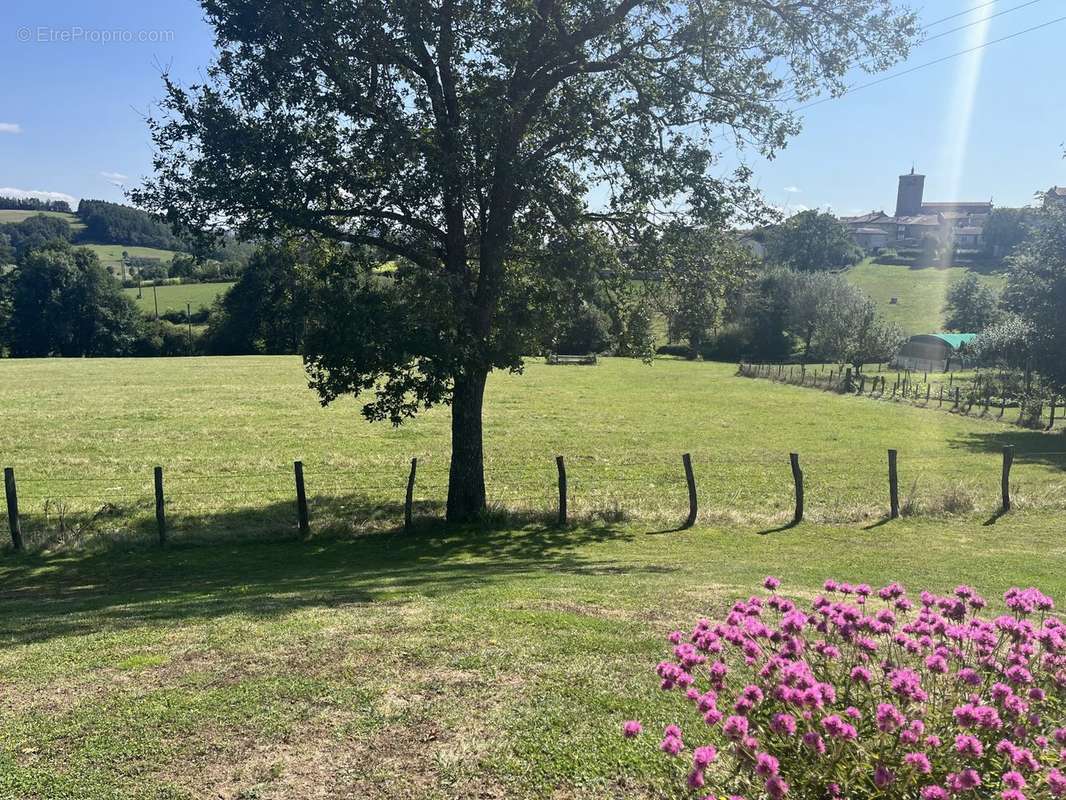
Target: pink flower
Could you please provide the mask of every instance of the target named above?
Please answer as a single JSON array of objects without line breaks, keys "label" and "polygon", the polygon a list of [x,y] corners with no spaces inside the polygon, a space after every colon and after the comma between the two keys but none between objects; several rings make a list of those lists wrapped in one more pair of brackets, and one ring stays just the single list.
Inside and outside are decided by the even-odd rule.
[{"label": "pink flower", "polygon": [[776,713],[773,717],[770,723],[770,727],[773,732],[784,735],[791,736],[795,734],[797,726],[795,717],[789,714],[783,713]]},{"label": "pink flower", "polygon": [[947,790],[940,786],[932,785],[923,788],[921,791],[921,796],[922,800],[949,800],[949,794]]},{"label": "pink flower", "polygon": [[906,721],[904,717],[896,707],[889,703],[880,703],[877,707],[875,715],[877,728],[882,732],[887,733],[891,733],[899,729]]},{"label": "pink flower", "polygon": [[693,754],[693,768],[702,770],[717,759],[717,751],[715,747],[707,745],[702,747],[696,748]]},{"label": "pink flower", "polygon": [[1058,768],[1053,768],[1048,772],[1047,780],[1051,794],[1057,798],[1066,796],[1066,776]]},{"label": "pink flower", "polygon": [[777,578],[772,576],[768,576],[763,580],[763,585],[767,590],[774,591],[780,586],[780,580]]},{"label": "pink flower", "polygon": [[672,756],[677,756],[684,748],[683,742],[680,737],[668,736],[661,741],[659,748],[664,752]]},{"label": "pink flower", "polygon": [[643,730],[640,722],[635,720],[629,720],[624,723],[622,728],[623,734],[626,738],[634,738],[640,734]]},{"label": "pink flower", "polygon": [[910,752],[904,758],[904,763],[911,767],[921,774],[929,774],[932,770],[931,762],[926,754],[922,752]]},{"label": "pink flower", "polygon": [[779,762],[777,758],[765,752],[761,752],[756,755],[755,773],[758,775],[765,778],[778,774],[779,768]]},{"label": "pink flower", "polygon": [[1022,789],[1026,787],[1026,782],[1023,776],[1018,771],[1009,771],[1001,776],[1005,786],[1012,789]]},{"label": "pink flower", "polygon": [[772,800],[779,800],[785,796],[788,792],[790,787],[779,775],[773,775],[766,780],[765,789]]},{"label": "pink flower", "polygon": [[983,753],[983,747],[980,741],[976,737],[966,734],[956,735],[955,742],[956,751],[965,756],[980,757]]},{"label": "pink flower", "polygon": [[723,726],[723,734],[729,739],[733,741],[739,741],[747,735],[748,731],[748,721],[746,717],[734,715],[727,718]]},{"label": "pink flower", "polygon": [[879,788],[883,788],[893,782],[895,778],[894,774],[889,769],[879,763],[874,772],[874,779],[875,785]]}]

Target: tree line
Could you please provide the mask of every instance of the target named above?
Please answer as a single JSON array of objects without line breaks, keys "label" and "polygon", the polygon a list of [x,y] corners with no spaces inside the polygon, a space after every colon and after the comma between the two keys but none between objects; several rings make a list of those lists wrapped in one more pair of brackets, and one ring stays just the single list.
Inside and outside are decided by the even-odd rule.
[{"label": "tree line", "polygon": [[4,196],[0,196],[0,209],[7,210],[44,211],[70,213],[71,209],[68,202],[64,200],[50,200],[35,198],[19,198]]}]

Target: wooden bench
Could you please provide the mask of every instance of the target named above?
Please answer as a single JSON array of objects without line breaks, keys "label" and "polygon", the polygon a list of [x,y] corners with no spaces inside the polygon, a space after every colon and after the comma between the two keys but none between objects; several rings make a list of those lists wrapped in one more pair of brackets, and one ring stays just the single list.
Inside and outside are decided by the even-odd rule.
[{"label": "wooden bench", "polygon": [[552,353],[547,356],[547,363],[551,365],[597,365],[597,355],[593,353],[582,355],[558,354]]}]

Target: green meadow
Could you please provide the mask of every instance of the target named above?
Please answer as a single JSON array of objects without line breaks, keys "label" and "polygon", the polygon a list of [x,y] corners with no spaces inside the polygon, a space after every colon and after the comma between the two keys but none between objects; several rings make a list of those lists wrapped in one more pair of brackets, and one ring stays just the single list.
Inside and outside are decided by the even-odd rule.
[{"label": "green meadow", "polygon": [[[1066,587],[1066,544],[1062,532],[1066,439],[948,413],[735,377],[730,364],[606,359],[597,367],[553,367],[531,361],[522,376],[493,375],[486,400],[486,440],[492,513],[479,525],[451,529],[439,522],[446,470],[447,412],[439,408],[399,428],[365,423],[352,400],[321,408],[294,357],[0,361],[0,453],[16,470],[29,553],[0,552],[0,798],[530,798],[680,798],[678,776],[647,742],[637,747],[618,736],[622,720],[640,717],[652,733],[675,716],[658,692],[653,667],[666,651],[665,634],[752,592],[765,573],[777,574],[787,590],[808,596],[828,577],[946,591],[964,581],[995,598],[1013,584],[1036,585],[1061,598]],[[915,494],[914,516],[885,521],[884,450],[898,447],[903,481]],[[1000,445],[1016,444],[1016,511],[996,516]],[[151,467],[164,465],[171,537],[165,549],[154,545]],[[305,461],[313,531],[306,541],[297,536],[291,473],[295,458]],[[808,522],[787,528],[792,502],[788,452],[799,451],[808,481]],[[572,521],[565,529],[553,524],[556,453],[569,460]],[[692,452],[702,513],[694,529],[675,530],[687,507],[680,456]],[[410,457],[419,457],[415,527],[404,534],[399,514]],[[948,512],[939,499],[968,493],[973,501]]]},{"label": "green meadow", "polygon": [[[1017,455],[1012,477],[1019,509],[1066,509],[1066,438],[971,415],[735,377],[734,365],[661,359],[649,365],[629,359],[604,359],[596,367],[552,366],[530,359],[523,375],[493,375],[485,410],[487,481],[490,498],[500,513],[550,514],[557,504],[555,455],[567,459],[571,511],[581,519],[672,521],[685,516],[688,500],[680,456],[692,453],[702,520],[759,527],[790,518],[794,497],[788,453],[799,452],[806,479],[808,518],[829,524],[877,521],[885,508],[885,451],[898,449],[903,500],[916,513],[934,514],[945,508],[981,517],[993,513],[998,504],[1001,446],[1015,444]],[[159,464],[165,471],[174,536],[241,536],[292,529],[292,463],[303,460],[316,528],[347,531],[386,527],[396,521],[411,458],[419,458],[415,492],[422,516],[438,516],[447,491],[448,408],[437,408],[397,428],[363,420],[358,402],[350,398],[322,408],[296,357],[0,361],[0,403],[4,409],[0,451],[18,475],[28,535],[44,547],[57,540],[91,547],[96,541],[143,540],[154,528],[151,468]]]},{"label": "green meadow", "polygon": [[75,214],[64,212],[9,209],[0,209],[0,224],[19,223],[33,216],[42,215],[62,219],[68,223],[75,234],[83,230],[85,226]]},{"label": "green meadow", "polygon": [[[943,308],[949,286],[963,277],[969,271],[963,267],[941,268],[932,267],[914,268],[907,266],[878,264],[868,258],[845,272],[849,281],[861,289],[877,303],[878,309],[885,318],[900,325],[906,334],[933,333],[943,330],[944,315]],[[1001,274],[986,275],[978,273],[980,278],[999,289],[1003,287],[1006,278]]]},{"label": "green meadow", "polygon": [[159,314],[171,311],[185,312],[189,303],[193,311],[210,307],[217,298],[228,290],[234,284],[230,282],[215,283],[165,284],[153,288],[147,285],[140,288],[125,288],[125,293],[135,301],[142,312],[150,315],[155,313],[157,298]]},{"label": "green meadow", "polygon": [[168,264],[175,256],[175,251],[151,247],[134,246],[119,244],[86,244],[80,245],[95,252],[104,266],[115,266],[123,264],[123,254],[137,258],[152,258]]}]

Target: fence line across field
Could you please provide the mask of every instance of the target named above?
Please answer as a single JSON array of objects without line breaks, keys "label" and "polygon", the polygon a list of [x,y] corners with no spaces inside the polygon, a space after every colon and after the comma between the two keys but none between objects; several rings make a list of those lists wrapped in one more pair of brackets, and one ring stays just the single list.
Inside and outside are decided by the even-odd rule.
[{"label": "fence line across field", "polygon": [[1008,409],[1018,408],[1017,424],[1023,424],[1027,419],[1043,423],[1045,403],[1049,409],[1048,422],[1044,430],[1053,430],[1064,400],[1056,395],[1038,396],[1032,401],[1015,391],[1008,391],[1008,382],[1001,376],[999,383],[980,373],[964,386],[949,373],[948,381],[929,381],[929,372],[924,372],[920,381],[916,376],[921,373],[909,371],[895,371],[895,380],[890,383],[877,364],[877,373],[857,372],[849,367],[831,367],[827,374],[823,366],[757,362],[740,362],[737,372],[743,376],[770,380],[804,387],[823,388],[849,394],[933,405],[942,408],[946,405],[953,411],[969,414],[976,406],[983,409],[983,415],[1004,418]]},{"label": "fence line across field", "polygon": [[[354,486],[343,483],[314,484],[315,471],[306,481],[303,461],[295,461],[289,474],[292,482],[288,488],[223,489],[215,488],[209,491],[168,491],[167,486],[180,485],[187,477],[179,471],[165,475],[163,467],[158,464],[139,486],[152,487],[133,496],[154,504],[157,533],[160,545],[165,545],[168,537],[167,500],[191,498],[287,496],[295,500],[295,516],[300,535],[306,538],[311,532],[311,510],[316,492],[354,489],[398,493],[401,483],[384,481]],[[585,475],[568,475],[566,457],[557,454],[554,459],[557,496],[557,524],[562,527],[569,523],[569,501],[575,497],[574,488],[595,488],[596,482]],[[15,468],[6,466],[4,473],[6,503],[12,546],[17,552],[25,549],[19,506],[18,484]],[[691,528],[697,520],[699,499],[695,467],[691,453],[683,453],[675,476],[683,479],[688,501],[687,515],[678,529]],[[787,455],[791,470],[794,507],[791,527],[803,521],[805,513],[805,475],[799,452]],[[887,455],[888,517],[893,520],[900,515],[898,465],[899,452],[889,448]],[[419,456],[410,460],[404,496],[404,531],[412,530],[419,475]],[[1011,510],[1010,474],[1017,457],[1014,445],[1003,445],[1000,475],[1000,514]],[[505,489],[538,489],[544,498],[551,493],[551,484],[546,480],[534,482],[527,480],[500,484]],[[79,493],[56,496],[27,494],[23,499],[57,501],[73,498],[102,500],[101,496]],[[611,485],[638,482],[656,487],[660,484],[644,475],[621,478],[614,474],[605,481]],[[72,482],[80,479],[62,477],[52,478],[33,477],[24,482],[31,484],[50,482]],[[446,491],[447,484],[439,482],[440,474],[434,474],[429,482],[435,492]],[[702,465],[708,467],[740,463],[711,457]],[[215,478],[240,476],[259,479],[260,473],[220,473]],[[95,483],[138,478],[127,472],[122,478],[88,478]],[[939,458],[906,459],[908,464],[941,463]],[[1026,456],[1066,455],[1062,452],[1033,451]],[[764,462],[754,459],[746,463],[762,466]],[[589,462],[576,457],[577,464],[587,466]],[[269,471],[270,477],[279,477],[284,473]],[[856,463],[852,460],[846,464],[852,472]],[[324,477],[336,479],[336,473],[328,472]],[[545,466],[545,474],[552,467],[549,461]],[[815,460],[816,468],[826,464]],[[113,491],[124,491],[120,485]],[[523,477],[532,478],[526,471]]]}]

